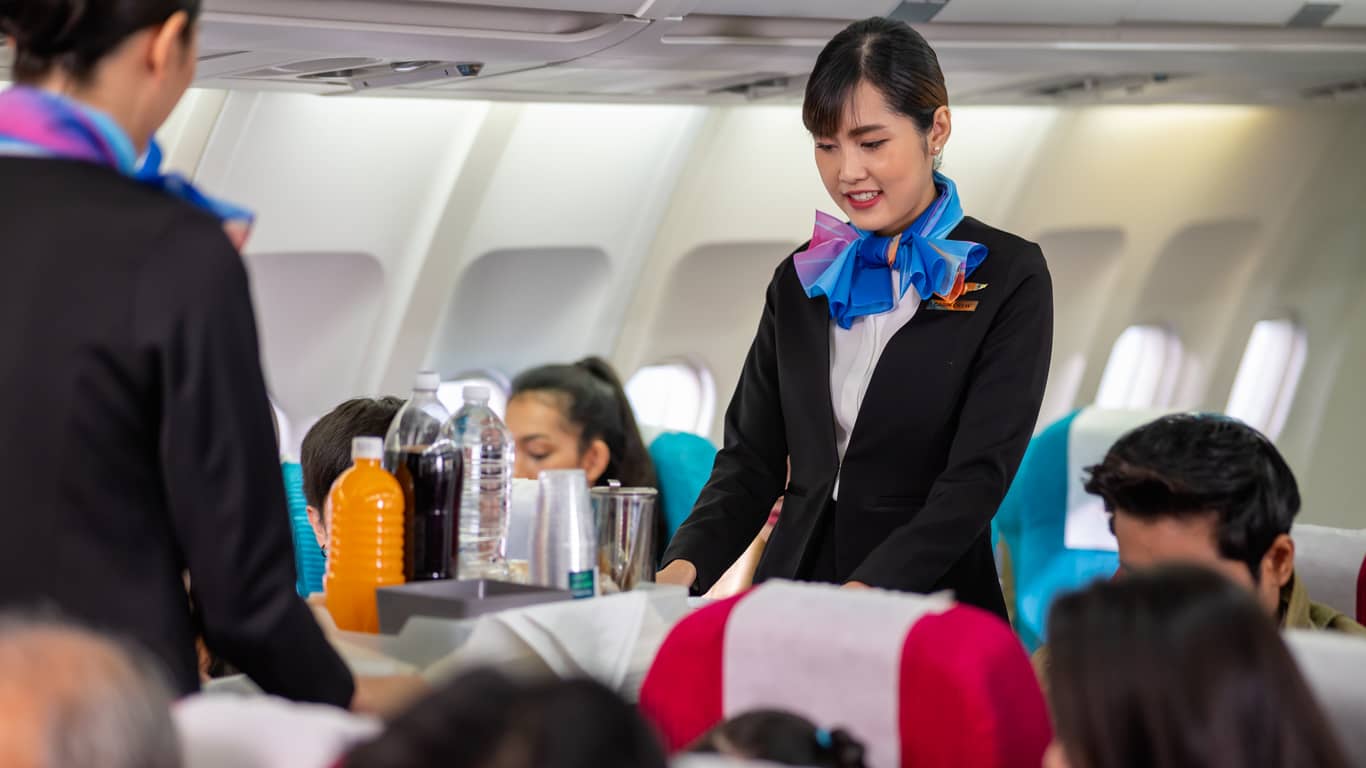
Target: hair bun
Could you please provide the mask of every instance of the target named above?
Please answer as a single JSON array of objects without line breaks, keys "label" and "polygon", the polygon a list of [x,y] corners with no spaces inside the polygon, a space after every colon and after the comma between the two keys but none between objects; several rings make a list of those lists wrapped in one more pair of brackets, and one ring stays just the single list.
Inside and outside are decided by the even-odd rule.
[{"label": "hair bun", "polygon": [[0,0],[0,24],[8,35],[15,39],[16,46],[33,55],[48,57],[68,52],[76,47],[78,40],[77,32],[86,24],[91,13],[91,3],[87,0]]},{"label": "hair bun", "polygon": [[835,729],[830,732],[830,746],[829,750],[836,768],[864,768],[865,746],[848,732],[842,729]]}]

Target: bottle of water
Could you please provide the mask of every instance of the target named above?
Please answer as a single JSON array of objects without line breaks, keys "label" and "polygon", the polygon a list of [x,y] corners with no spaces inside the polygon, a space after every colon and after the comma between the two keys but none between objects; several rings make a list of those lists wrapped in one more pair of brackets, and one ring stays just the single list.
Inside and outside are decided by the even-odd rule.
[{"label": "bottle of water", "polygon": [[490,393],[486,386],[466,386],[463,391],[465,404],[448,422],[442,433],[460,451],[463,468],[458,520],[458,579],[504,579],[508,577],[506,557],[506,531],[510,508],[512,472],[514,465],[514,443],[511,433],[488,405]]},{"label": "bottle of water", "polygon": [[384,446],[384,468],[395,476],[404,492],[405,502],[405,575],[408,582],[447,579],[451,577],[455,531],[454,518],[461,476],[459,453],[449,441],[441,438],[442,429],[451,416],[436,396],[441,379],[435,372],[423,371],[416,376],[411,397],[395,416],[386,435]]}]

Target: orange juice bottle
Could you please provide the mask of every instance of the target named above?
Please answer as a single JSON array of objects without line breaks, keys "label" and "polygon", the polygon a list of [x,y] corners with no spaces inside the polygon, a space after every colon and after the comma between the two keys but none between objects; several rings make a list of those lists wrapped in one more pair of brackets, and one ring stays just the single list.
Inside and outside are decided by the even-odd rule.
[{"label": "orange juice bottle", "polygon": [[328,557],[324,585],[326,607],[339,628],[348,631],[377,633],[379,629],[376,596],[376,588],[404,583],[404,495],[397,480],[382,468],[383,440],[376,437],[359,437],[352,440],[353,465],[338,477],[328,496],[332,519],[328,534]]}]

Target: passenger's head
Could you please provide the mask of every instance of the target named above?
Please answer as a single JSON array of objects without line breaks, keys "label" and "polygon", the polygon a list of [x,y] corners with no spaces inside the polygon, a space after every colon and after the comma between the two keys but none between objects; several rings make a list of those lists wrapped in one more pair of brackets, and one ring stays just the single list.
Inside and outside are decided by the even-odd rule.
[{"label": "passenger's head", "polygon": [[143,148],[170,113],[194,78],[197,59],[196,29],[201,0],[0,0],[0,33],[12,40],[15,48],[13,71],[16,82],[72,95],[109,113],[128,133],[138,147]]},{"label": "passenger's head", "polygon": [[664,768],[666,762],[661,743],[636,709],[599,684],[589,681],[515,682],[493,671],[478,671],[459,677],[415,703],[394,721],[379,738],[354,750],[343,763],[345,768]]},{"label": "passenger's head", "polygon": [[1045,768],[1344,768],[1346,764],[1335,737],[1271,620],[1245,590],[1211,570],[1193,566],[1171,566],[1100,584],[1056,600],[1049,617],[1049,687],[1057,738],[1045,757]]},{"label": "passenger's head", "polygon": [[317,421],[310,429],[302,442],[300,462],[309,519],[320,547],[327,547],[327,531],[330,525],[331,512],[326,503],[329,492],[336,479],[352,464],[351,450],[354,437],[384,437],[394,417],[405,402],[397,397],[384,397],[379,399],[359,398],[346,401]]},{"label": "passenger's head", "polygon": [[740,715],[719,725],[700,738],[688,751],[701,754],[714,754],[769,763],[817,768],[864,768],[864,746],[842,729],[824,730],[799,715],[778,711],[757,711]]},{"label": "passenger's head", "polygon": [[653,465],[620,380],[607,362],[597,358],[589,358],[572,365],[550,365],[530,370],[515,378],[507,408],[507,424],[517,443],[516,476],[535,479],[541,471],[555,469],[584,469],[590,485],[604,484],[610,480],[618,480],[627,487],[652,487],[656,484]]},{"label": "passenger's head", "polygon": [[803,120],[814,139],[816,163],[827,192],[856,227],[889,235],[905,230],[936,195],[931,175],[952,130],[947,91],[936,53],[919,33],[904,23],[876,17],[854,23],[834,37],[821,52],[806,87]]},{"label": "passenger's head", "polygon": [[1167,562],[1196,562],[1212,567],[1256,592],[1260,603],[1271,614],[1278,610],[1280,589],[1293,577],[1294,547],[1289,534],[1301,501],[1293,473],[1271,442],[1251,427],[1222,416],[1173,415],[1148,424],[1122,436],[1099,465],[1090,467],[1086,490],[1101,497],[1111,514],[1122,568],[1128,572]]},{"label": "passenger's head", "polygon": [[0,619],[0,764],[10,768],[177,768],[180,764],[179,746],[171,717],[172,696],[158,668],[141,654],[85,630],[18,619]]}]

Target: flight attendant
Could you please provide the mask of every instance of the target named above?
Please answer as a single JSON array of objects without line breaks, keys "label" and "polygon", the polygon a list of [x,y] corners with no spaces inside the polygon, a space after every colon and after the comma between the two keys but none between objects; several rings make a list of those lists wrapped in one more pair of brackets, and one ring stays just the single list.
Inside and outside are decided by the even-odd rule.
[{"label": "flight attendant", "polygon": [[[813,240],[781,264],[768,288],[762,318],[726,417],[724,446],[699,501],[667,551],[658,581],[707,590],[751,541],[780,493],[785,505],[756,572],[756,579],[785,578],[923,592],[952,589],[960,600],[1006,616],[990,543],[990,523],[1030,440],[1047,378],[1052,336],[1052,284],[1039,246],[965,216],[955,184],[935,170],[952,132],[947,92],[936,54],[924,39],[906,24],[875,18],[851,24],[824,47],[808,83],[803,110],[821,180],[850,223],[818,213]],[[783,488],[790,456],[791,480]]]},{"label": "flight attendant", "polygon": [[160,659],[180,693],[198,689],[195,637],[273,694],[345,706],[355,703],[355,681],[297,594],[284,491],[262,373],[245,268],[231,238],[244,235],[248,214],[207,198],[183,180],[158,174],[150,141],[194,77],[199,0],[0,0],[0,32],[13,43],[15,87],[0,94],[0,235],[4,276],[0,283],[0,490],[0,610],[48,611],[138,643]]}]

